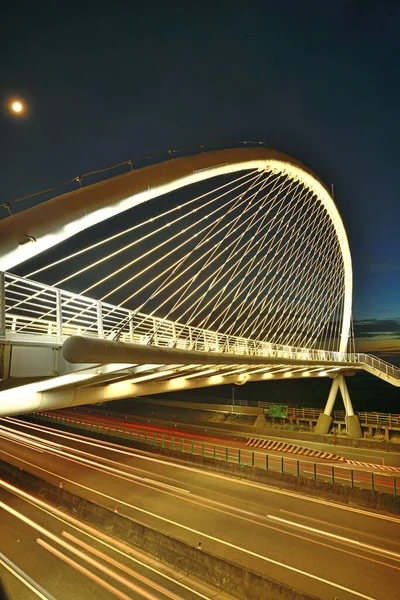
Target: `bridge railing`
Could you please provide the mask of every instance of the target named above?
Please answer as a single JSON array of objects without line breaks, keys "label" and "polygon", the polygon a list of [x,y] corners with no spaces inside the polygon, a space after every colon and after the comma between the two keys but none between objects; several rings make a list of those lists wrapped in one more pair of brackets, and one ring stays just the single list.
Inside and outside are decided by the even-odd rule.
[{"label": "bridge railing", "polygon": [[367,355],[347,354],[325,350],[307,349],[280,345],[211,331],[130,310],[91,298],[56,288],[9,273],[0,273],[0,337],[12,340],[24,339],[34,341],[62,343],[64,339],[72,335],[81,335],[120,340],[126,342],[211,352],[289,359],[310,360],[325,362],[343,361],[350,362],[360,362],[360,356],[370,359]]},{"label": "bridge railing", "polygon": [[375,356],[362,353],[358,354],[358,361],[366,364],[376,369],[384,372],[388,375],[390,375],[400,379],[400,368],[396,367],[393,365]]}]

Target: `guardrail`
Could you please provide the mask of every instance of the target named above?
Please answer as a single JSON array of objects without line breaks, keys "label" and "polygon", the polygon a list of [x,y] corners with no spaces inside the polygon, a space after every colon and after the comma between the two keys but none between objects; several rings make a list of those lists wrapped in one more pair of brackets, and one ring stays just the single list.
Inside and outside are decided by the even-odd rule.
[{"label": "guardrail", "polygon": [[373,472],[365,471],[355,468],[348,468],[342,464],[339,466],[328,463],[324,464],[283,456],[276,454],[254,451],[245,446],[239,447],[226,446],[209,442],[205,440],[189,438],[175,434],[162,433],[142,427],[132,423],[127,423],[122,426],[98,419],[94,420],[83,416],[64,415],[53,412],[38,412],[25,416],[61,426],[69,427],[83,434],[88,433],[94,434],[117,441],[142,443],[153,449],[158,448],[198,455],[216,460],[238,463],[242,466],[250,466],[284,474],[288,474],[336,484],[367,489],[373,492],[381,491],[397,496],[399,492],[398,477],[393,474],[377,475]]},{"label": "guardrail", "polygon": [[[230,408],[247,407],[263,408],[267,413],[270,407],[278,406],[282,405],[287,407],[288,416],[286,420],[297,419],[317,421],[319,416],[323,411],[323,408],[300,407],[298,405],[282,403],[259,401],[255,400],[220,398],[210,398],[206,396],[202,397],[197,396],[193,398],[188,397],[184,397],[183,402],[195,404],[201,403],[225,406]],[[386,413],[367,411],[355,411],[355,414],[359,416],[361,425],[400,427],[400,414]],[[345,421],[346,414],[344,410],[337,410],[332,413],[334,421]],[[275,418],[285,420],[284,416]]]},{"label": "guardrail", "polygon": [[128,309],[47,285],[6,272],[0,272],[0,339],[27,339],[34,341],[62,343],[67,337],[74,335],[82,335],[100,338],[116,339],[126,342],[208,352],[276,358],[284,360],[290,359],[331,363],[340,362],[352,363],[356,365],[362,363],[394,377],[400,379],[400,369],[376,357],[364,354],[339,352],[330,350],[301,348],[281,345],[226,334],[199,328]]}]

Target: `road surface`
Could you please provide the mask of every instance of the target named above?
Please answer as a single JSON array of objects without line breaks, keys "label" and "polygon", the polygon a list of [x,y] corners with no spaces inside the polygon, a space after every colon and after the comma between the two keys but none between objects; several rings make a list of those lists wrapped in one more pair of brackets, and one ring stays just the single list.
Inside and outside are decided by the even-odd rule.
[{"label": "road surface", "polygon": [[329,600],[362,598],[366,600],[395,598],[394,593],[400,583],[400,518],[376,514],[252,482],[239,480],[220,474],[207,472],[171,459],[132,449],[10,419],[1,419],[0,424],[0,457],[55,483],[62,481],[64,488],[110,508],[116,508],[126,516],[186,541],[196,547],[200,540],[204,549],[312,595]]}]

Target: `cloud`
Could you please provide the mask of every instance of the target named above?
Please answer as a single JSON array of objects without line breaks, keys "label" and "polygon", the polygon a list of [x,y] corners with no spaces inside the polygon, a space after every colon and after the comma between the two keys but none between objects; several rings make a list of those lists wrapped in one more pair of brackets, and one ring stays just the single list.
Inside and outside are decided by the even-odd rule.
[{"label": "cloud", "polygon": [[358,320],[354,321],[354,328],[356,348],[358,351],[379,353],[380,354],[400,355],[400,318],[391,318],[389,319],[378,319]]},{"label": "cloud", "polygon": [[374,319],[354,321],[354,329],[356,337],[369,337],[386,335],[387,336],[400,337],[400,319],[392,319]]}]

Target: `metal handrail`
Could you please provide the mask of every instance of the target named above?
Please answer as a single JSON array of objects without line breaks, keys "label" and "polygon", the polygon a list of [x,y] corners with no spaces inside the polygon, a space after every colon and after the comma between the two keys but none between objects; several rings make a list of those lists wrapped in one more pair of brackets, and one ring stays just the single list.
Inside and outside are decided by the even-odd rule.
[{"label": "metal handrail", "polygon": [[181,349],[264,357],[325,362],[343,362],[357,364],[363,363],[384,373],[400,379],[400,369],[376,357],[361,353],[343,353],[336,351],[286,346],[212,331],[131,310],[50,286],[6,272],[0,274],[0,318],[0,339],[31,335],[35,340],[39,336],[62,343],[66,337],[78,334],[88,336],[110,339],[118,332],[118,337],[121,341],[164,347],[175,347]]}]

